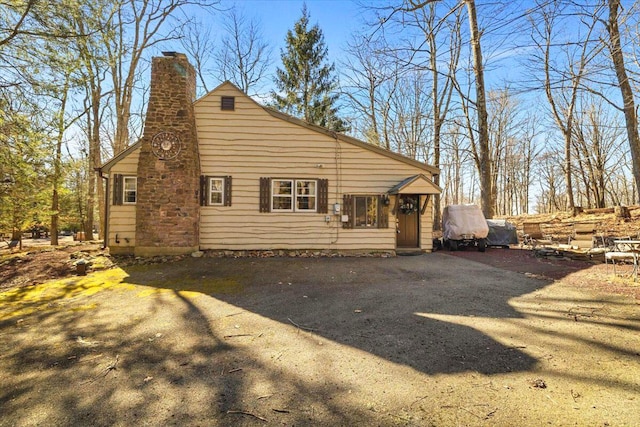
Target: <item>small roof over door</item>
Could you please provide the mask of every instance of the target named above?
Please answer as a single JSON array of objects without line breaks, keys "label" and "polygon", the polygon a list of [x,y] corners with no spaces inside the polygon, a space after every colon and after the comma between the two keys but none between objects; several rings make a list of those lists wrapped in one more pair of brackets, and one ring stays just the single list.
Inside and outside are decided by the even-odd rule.
[{"label": "small roof over door", "polygon": [[390,194],[417,194],[421,195],[428,194],[439,194],[442,192],[441,188],[436,185],[426,176],[421,174],[409,177],[392,187],[388,192]]}]

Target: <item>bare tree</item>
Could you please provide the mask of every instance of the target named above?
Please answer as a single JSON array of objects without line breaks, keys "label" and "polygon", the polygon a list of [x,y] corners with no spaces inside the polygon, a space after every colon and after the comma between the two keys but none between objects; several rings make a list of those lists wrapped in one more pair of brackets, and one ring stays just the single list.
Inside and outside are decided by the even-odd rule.
[{"label": "bare tree", "polygon": [[[601,53],[602,45],[593,38],[602,10],[602,5],[595,5],[591,11],[575,11],[580,18],[578,22],[585,31],[574,31],[579,40],[557,40],[557,33],[561,32],[566,21],[562,21],[564,11],[561,2],[539,2],[537,8],[529,17],[533,30],[531,38],[537,50],[535,59],[542,68],[544,73],[543,84],[546,97],[554,120],[564,139],[564,172],[567,195],[568,210],[575,215],[572,150],[575,116],[579,93],[583,89],[582,82],[588,72],[588,66]],[[556,50],[560,51],[566,62],[558,63],[554,60],[557,54]],[[575,26],[576,17],[572,15],[572,22]]]},{"label": "bare tree", "polygon": [[608,44],[623,102],[623,110],[625,119],[627,135],[631,154],[633,175],[636,183],[636,191],[640,191],[640,136],[638,130],[638,120],[633,91],[627,73],[625,65],[624,56],[620,40],[619,19],[618,11],[620,8],[620,0],[608,0],[609,13],[609,17],[606,28],[609,35]]},{"label": "bare tree", "polygon": [[209,92],[211,88],[209,85],[209,77],[214,74],[210,64],[213,58],[215,50],[215,42],[211,31],[211,27],[202,23],[196,19],[193,23],[185,28],[184,36],[180,40],[181,45],[187,55],[193,62],[196,74],[199,81],[199,87],[197,89],[197,96],[201,96]]},{"label": "bare tree", "polygon": [[523,176],[518,172],[522,170],[530,170],[531,164],[526,164],[529,159],[530,154],[527,149],[531,142],[531,135],[527,134],[526,120],[521,117],[519,113],[521,109],[518,101],[507,88],[499,90],[490,91],[488,96],[489,116],[488,130],[489,136],[490,154],[492,158],[492,190],[496,197],[496,213],[500,215],[514,214],[519,210],[515,203],[519,201],[519,193],[522,187],[530,185],[529,177]]},{"label": "bare tree", "polygon": [[[341,90],[362,122],[359,130],[352,127],[352,132],[360,133],[363,139],[374,145],[383,145],[387,150],[391,148],[389,140],[384,131],[384,117],[389,115],[388,112],[390,108],[389,95],[395,93],[395,86],[393,82],[397,80],[399,65],[397,61],[391,61],[385,53],[387,47],[381,42],[372,40],[366,37],[354,36],[347,46],[348,56],[342,60],[341,67],[343,71],[341,79]],[[391,90],[384,90],[390,86]],[[391,81],[391,86],[387,85]]]},{"label": "bare tree", "polygon": [[613,169],[612,158],[614,153],[619,150],[621,143],[621,129],[615,119],[610,116],[610,111],[605,108],[602,101],[590,98],[585,100],[587,104],[576,117],[576,126],[574,134],[574,145],[577,161],[577,169],[582,180],[583,194],[586,200],[586,207],[602,208],[606,206],[607,186],[610,181],[610,176]]},{"label": "bare tree", "polygon": [[538,213],[546,213],[559,211],[563,209],[566,197],[563,190],[564,183],[562,180],[563,175],[561,172],[563,166],[556,161],[561,157],[559,152],[552,148],[540,154],[536,169],[539,177],[539,182],[541,190],[538,198],[537,209]]},{"label": "bare tree", "polygon": [[[427,47],[429,55],[429,68],[431,75],[432,121],[433,125],[432,136],[433,155],[432,160],[433,165],[440,168],[442,128],[449,113],[453,91],[453,77],[457,70],[461,51],[461,8],[454,9],[450,15],[453,19],[436,21],[436,3],[432,3],[416,12],[419,17],[417,21],[419,27],[422,31],[427,42]],[[443,27],[449,32],[449,44],[443,48],[449,53],[445,66],[439,65],[443,62],[439,56],[442,50],[436,36]],[[440,220],[441,204],[440,195],[435,195],[434,200],[434,222],[436,230],[440,228]],[[433,180],[436,185],[440,185],[440,176],[436,175]]]},{"label": "bare tree", "polygon": [[237,86],[244,92],[250,95],[256,94],[249,91],[260,91],[260,85],[272,63],[272,49],[264,39],[258,21],[249,18],[234,8],[227,13],[221,47],[215,54],[215,59],[221,80],[229,80]]},{"label": "bare tree", "polygon": [[109,25],[104,27],[103,36],[109,62],[114,96],[115,132],[113,143],[113,153],[118,153],[125,149],[130,143],[130,129],[131,107],[135,89],[135,84],[140,74],[139,69],[144,56],[148,49],[159,44],[177,40],[181,38],[183,29],[187,23],[173,19],[172,26],[165,25],[175,17],[176,12],[188,6],[212,7],[217,4],[218,0],[119,0],[118,7]]},{"label": "bare tree", "polygon": [[495,195],[492,190],[491,180],[492,172],[492,161],[489,150],[488,125],[488,119],[485,92],[484,75],[484,70],[480,37],[481,37],[478,27],[476,7],[474,0],[464,0],[467,8],[470,30],[470,41],[472,52],[476,91],[475,104],[477,115],[478,149],[480,187],[482,211],[486,218],[493,218],[494,214],[495,199]]}]

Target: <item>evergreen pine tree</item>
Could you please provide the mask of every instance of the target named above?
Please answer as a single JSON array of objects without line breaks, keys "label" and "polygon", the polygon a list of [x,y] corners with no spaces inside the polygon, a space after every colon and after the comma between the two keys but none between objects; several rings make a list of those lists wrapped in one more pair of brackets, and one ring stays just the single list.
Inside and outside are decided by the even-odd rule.
[{"label": "evergreen pine tree", "polygon": [[321,29],[316,25],[309,28],[309,14],[305,3],[302,10],[302,17],[295,23],[293,31],[289,30],[286,37],[286,50],[280,52],[284,69],[277,68],[276,73],[275,84],[280,93],[272,92],[276,109],[303,119],[309,123],[325,127],[340,132],[348,131],[346,123],[337,116],[337,108],[335,104],[338,98],[337,94],[333,93],[338,85],[337,79],[333,74],[335,66],[325,62],[328,52]]}]

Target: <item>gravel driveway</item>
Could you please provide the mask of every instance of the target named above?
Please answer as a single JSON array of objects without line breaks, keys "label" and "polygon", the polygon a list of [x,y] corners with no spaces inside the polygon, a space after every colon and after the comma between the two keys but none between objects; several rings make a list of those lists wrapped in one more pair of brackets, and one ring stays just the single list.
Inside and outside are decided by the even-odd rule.
[{"label": "gravel driveway", "polygon": [[[640,307],[635,299],[578,286],[564,278],[551,279],[492,266],[444,253],[388,258],[200,258],[150,265],[136,265],[58,281],[51,284],[0,292],[0,426],[71,425],[192,425],[215,426],[293,425],[537,426],[542,425],[631,426],[640,418]],[[568,275],[580,274],[580,268],[567,271]],[[580,263],[582,271],[595,267]]]}]

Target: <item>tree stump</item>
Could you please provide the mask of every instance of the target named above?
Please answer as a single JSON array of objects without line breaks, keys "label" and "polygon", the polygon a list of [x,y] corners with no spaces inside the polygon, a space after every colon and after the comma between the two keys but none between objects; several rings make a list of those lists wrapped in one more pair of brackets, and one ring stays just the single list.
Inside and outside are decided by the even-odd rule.
[{"label": "tree stump", "polygon": [[616,218],[625,219],[630,219],[630,212],[627,206],[615,206],[614,209],[614,213]]}]

